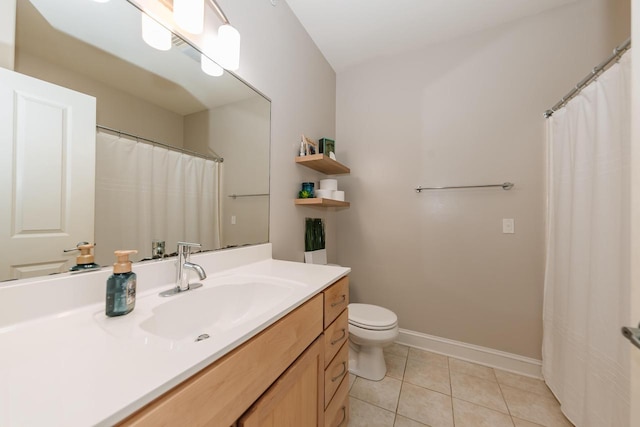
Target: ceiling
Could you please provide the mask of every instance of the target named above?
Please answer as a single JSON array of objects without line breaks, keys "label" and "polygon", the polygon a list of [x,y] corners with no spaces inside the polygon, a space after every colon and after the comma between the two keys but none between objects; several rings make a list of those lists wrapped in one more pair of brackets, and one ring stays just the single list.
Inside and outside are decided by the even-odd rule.
[{"label": "ceiling", "polygon": [[567,4],[577,0],[374,0],[286,0],[291,8],[333,68],[337,72],[354,65],[376,57],[414,50],[430,44],[438,43],[489,28]]}]

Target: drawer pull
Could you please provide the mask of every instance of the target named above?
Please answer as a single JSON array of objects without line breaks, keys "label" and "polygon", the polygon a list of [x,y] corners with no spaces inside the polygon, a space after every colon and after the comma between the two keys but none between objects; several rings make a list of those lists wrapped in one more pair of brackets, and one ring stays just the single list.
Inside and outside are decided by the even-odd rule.
[{"label": "drawer pull", "polygon": [[330,343],[332,346],[346,338],[346,330],[347,329],[343,328],[341,330],[342,333],[340,337],[334,340],[331,340]]},{"label": "drawer pull", "polygon": [[345,302],[346,300],[346,294],[342,294],[341,299],[339,301],[331,303],[331,306],[332,308],[337,306]]},{"label": "drawer pull", "polygon": [[347,370],[347,365],[345,361],[343,361],[342,364],[342,371],[336,376],[331,378],[331,381],[334,382],[340,378],[342,378],[345,374]]},{"label": "drawer pull", "polygon": [[338,427],[342,426],[345,422],[347,418],[346,411],[346,405],[343,405],[341,408],[342,413],[343,415],[341,421],[335,426]]}]

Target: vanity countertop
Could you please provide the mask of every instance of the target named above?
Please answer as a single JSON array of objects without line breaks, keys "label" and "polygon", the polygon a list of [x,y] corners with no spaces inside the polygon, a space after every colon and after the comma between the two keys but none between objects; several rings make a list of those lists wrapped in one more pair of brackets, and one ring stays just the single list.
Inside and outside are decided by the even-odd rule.
[{"label": "vanity countertop", "polygon": [[[236,265],[227,269],[214,268],[216,257],[230,257],[229,252],[205,254],[194,257],[194,261],[203,265],[209,274],[202,288],[170,298],[159,298],[158,292],[172,286],[168,280],[160,286],[140,286],[135,310],[127,316],[108,318],[104,315],[104,301],[83,304],[70,310],[22,319],[18,323],[0,325],[0,426],[46,425],[62,426],[112,425],[161,395],[277,321],[338,279],[348,274],[350,269],[341,267],[312,265],[270,259],[270,245],[266,245],[269,258],[256,260],[254,255],[249,264],[220,262],[223,266]],[[180,339],[162,338],[146,332],[137,326],[149,318],[157,307],[171,300],[228,282],[232,277],[242,277],[246,280],[289,283],[292,290],[282,301],[278,300],[267,310],[248,322],[213,333],[209,339],[197,342],[191,337]],[[24,298],[17,297],[15,290],[0,288],[1,305],[24,304]],[[103,271],[93,277],[87,276],[87,286],[97,287],[101,280],[104,293],[104,280],[110,273]],[[60,297],[71,297],[64,288],[66,280],[59,280]],[[232,255],[239,259],[243,257],[243,251],[257,251],[251,248],[234,250]],[[138,282],[151,276],[148,272],[138,276]],[[36,293],[30,297],[37,299],[41,296]],[[155,266],[144,266],[150,272]],[[74,276],[75,281],[83,280]]]}]

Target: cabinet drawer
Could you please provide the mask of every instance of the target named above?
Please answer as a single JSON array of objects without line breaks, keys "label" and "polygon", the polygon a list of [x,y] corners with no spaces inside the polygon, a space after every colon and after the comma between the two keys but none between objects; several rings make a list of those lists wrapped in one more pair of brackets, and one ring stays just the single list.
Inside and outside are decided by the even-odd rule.
[{"label": "cabinet drawer", "polygon": [[325,427],[345,427],[348,425],[349,415],[349,398],[348,394],[349,388],[349,378],[347,374],[343,379],[336,393],[325,411],[324,424]]},{"label": "cabinet drawer", "polygon": [[349,278],[347,276],[342,278],[323,292],[324,296],[324,328],[326,328],[336,319],[343,309],[347,307],[349,303]]},{"label": "cabinet drawer", "polygon": [[325,363],[325,367],[328,366],[343,344],[348,341],[348,310],[344,310],[340,316],[326,329],[324,335]]},{"label": "cabinet drawer", "polygon": [[329,404],[334,394],[340,385],[342,380],[348,377],[349,349],[349,344],[344,342],[338,353],[333,360],[325,370],[324,373],[324,382],[325,386],[324,397],[324,407],[326,408]]},{"label": "cabinet drawer", "polygon": [[183,425],[187,426],[206,425],[228,426],[238,419],[298,357],[322,332],[323,299],[319,294],[253,338],[127,418],[119,425],[138,426]]}]

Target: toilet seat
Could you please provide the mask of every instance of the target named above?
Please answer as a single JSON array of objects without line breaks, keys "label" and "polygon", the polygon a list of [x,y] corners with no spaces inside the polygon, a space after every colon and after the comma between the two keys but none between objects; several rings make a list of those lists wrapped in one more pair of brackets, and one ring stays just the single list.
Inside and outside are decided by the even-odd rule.
[{"label": "toilet seat", "polygon": [[360,328],[370,330],[389,330],[397,327],[397,317],[395,313],[385,308],[368,304],[363,304],[351,303],[349,306],[349,313],[348,315],[349,323]]}]

